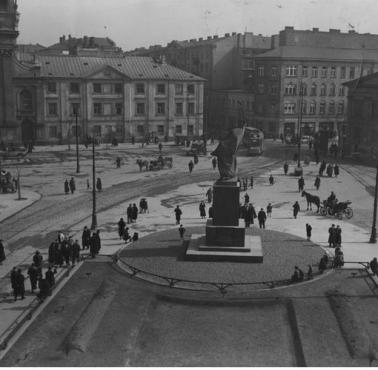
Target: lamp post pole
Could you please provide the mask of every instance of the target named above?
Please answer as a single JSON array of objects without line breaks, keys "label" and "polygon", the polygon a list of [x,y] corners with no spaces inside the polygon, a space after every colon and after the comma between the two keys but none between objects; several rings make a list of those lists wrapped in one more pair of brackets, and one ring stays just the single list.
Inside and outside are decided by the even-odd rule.
[{"label": "lamp post pole", "polygon": [[299,102],[298,121],[298,156],[297,167],[299,168],[301,167],[300,163],[301,159],[301,136],[302,116],[302,112],[303,98],[303,94],[302,81],[300,81],[299,86],[299,93],[300,97]]},{"label": "lamp post pole", "polygon": [[92,143],[92,181],[92,187],[93,185],[92,194],[92,219],[91,230],[95,230],[97,227],[96,203],[96,177],[95,156],[95,138],[93,134]]},{"label": "lamp post pole", "polygon": [[79,149],[78,132],[78,114],[77,110],[75,110],[76,128],[76,163],[77,165],[76,169],[76,173],[80,173],[79,153]]},{"label": "lamp post pole", "polygon": [[374,200],[373,219],[371,234],[370,238],[369,243],[375,243],[377,242],[376,235],[376,231],[377,211],[377,207],[378,187],[378,164],[377,162],[376,175],[375,189]]}]

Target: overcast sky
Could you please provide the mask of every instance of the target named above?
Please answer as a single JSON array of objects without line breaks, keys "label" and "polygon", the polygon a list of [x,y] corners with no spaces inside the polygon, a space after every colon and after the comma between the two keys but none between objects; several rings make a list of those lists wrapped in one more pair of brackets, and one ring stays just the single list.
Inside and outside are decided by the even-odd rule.
[{"label": "overcast sky", "polygon": [[165,44],[173,39],[182,40],[232,32],[249,32],[266,35],[276,34],[287,25],[300,29],[310,29],[317,26],[321,31],[336,28],[345,32],[352,28],[361,33],[369,32],[378,34],[378,0],[373,0],[63,0],[18,0],[19,10],[21,15],[19,28],[20,32],[18,43],[38,43],[48,46],[58,41],[63,34],[79,37],[84,36],[108,36],[126,51],[138,47],[156,44]]}]

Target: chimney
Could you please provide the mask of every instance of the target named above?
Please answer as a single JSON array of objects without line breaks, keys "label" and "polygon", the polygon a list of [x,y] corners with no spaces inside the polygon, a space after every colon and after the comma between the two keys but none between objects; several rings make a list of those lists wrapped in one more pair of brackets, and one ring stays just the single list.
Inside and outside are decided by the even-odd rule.
[{"label": "chimney", "polygon": [[218,35],[214,35],[213,38],[214,39],[218,39]]},{"label": "chimney", "polygon": [[226,37],[230,37],[230,33],[225,33],[224,36]]},{"label": "chimney", "polygon": [[232,32],[232,36],[235,36],[236,34],[236,32]]},{"label": "chimney", "polygon": [[340,30],[338,29],[329,29],[329,32],[332,33],[340,33]]},{"label": "chimney", "polygon": [[319,32],[319,28],[313,28],[312,31],[315,32]]},{"label": "chimney", "polygon": [[213,38],[211,36],[207,36],[207,40],[211,40]]},{"label": "chimney", "polygon": [[285,26],[285,31],[289,31],[294,30],[294,27],[292,26]]}]

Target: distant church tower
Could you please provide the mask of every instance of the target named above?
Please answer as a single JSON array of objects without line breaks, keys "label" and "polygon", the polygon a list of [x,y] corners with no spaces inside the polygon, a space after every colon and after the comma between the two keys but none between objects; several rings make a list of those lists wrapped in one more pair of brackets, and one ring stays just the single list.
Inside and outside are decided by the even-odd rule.
[{"label": "distant church tower", "polygon": [[15,143],[20,141],[20,130],[16,122],[14,94],[13,84],[14,68],[14,55],[16,47],[16,40],[19,34],[17,29],[19,15],[17,11],[17,0],[0,0],[0,142],[3,141],[4,143],[11,142]]}]

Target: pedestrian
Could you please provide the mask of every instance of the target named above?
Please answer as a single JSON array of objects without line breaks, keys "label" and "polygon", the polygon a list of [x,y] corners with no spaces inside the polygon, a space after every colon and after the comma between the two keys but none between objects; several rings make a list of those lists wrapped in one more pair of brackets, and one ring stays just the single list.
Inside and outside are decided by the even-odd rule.
[{"label": "pedestrian", "polygon": [[16,274],[15,276],[15,280],[16,288],[14,291],[14,299],[16,302],[18,295],[21,297],[22,301],[25,297],[24,298],[25,292],[25,282],[24,284],[25,279],[24,275],[22,273],[21,269],[18,269]]},{"label": "pedestrian", "polygon": [[325,171],[327,166],[326,167],[326,163],[324,159],[321,163],[321,164],[319,168],[319,176],[323,176],[323,172]]},{"label": "pedestrian", "polygon": [[51,265],[55,265],[56,263],[56,253],[58,241],[58,239],[57,239],[51,243],[48,250],[48,261]]},{"label": "pedestrian", "polygon": [[312,267],[309,263],[308,265],[307,278],[309,280],[313,279],[313,272]]},{"label": "pedestrian", "polygon": [[270,202],[267,206],[267,215],[270,219],[272,215],[272,206]]},{"label": "pedestrian", "polygon": [[132,218],[133,222],[137,222],[136,221],[138,217],[138,208],[135,203],[134,203],[132,207]]},{"label": "pedestrian", "polygon": [[118,157],[116,159],[116,167],[119,168],[121,167],[121,159],[122,158]]},{"label": "pedestrian", "polygon": [[87,190],[91,189],[90,188],[90,183],[88,178],[86,181],[87,186]]},{"label": "pedestrian", "polygon": [[250,202],[247,207],[246,205],[246,208],[244,216],[245,223],[245,227],[250,227],[251,224],[254,224],[254,218],[258,217],[257,216],[254,208],[252,204]]},{"label": "pedestrian", "polygon": [[286,162],[285,162],[283,167],[284,169],[284,174],[287,175],[289,167],[288,163]]},{"label": "pedestrian", "polygon": [[41,275],[42,268],[42,264],[43,258],[39,251],[37,250],[34,255],[33,257],[33,261],[35,265],[40,272]]},{"label": "pedestrian", "polygon": [[293,206],[293,215],[296,220],[299,210],[300,212],[300,207],[298,201],[296,201]]},{"label": "pedestrian", "polygon": [[189,172],[190,173],[192,173],[194,165],[193,161],[191,159],[188,164]]},{"label": "pedestrian", "polygon": [[181,223],[179,229],[180,238],[183,239],[184,237],[185,229]]},{"label": "pedestrian", "polygon": [[37,284],[39,276],[39,271],[36,267],[34,263],[32,263],[27,272],[27,274],[28,274],[31,286],[31,293],[34,293],[34,290],[37,289]]},{"label": "pedestrian", "polygon": [[129,204],[128,208],[127,209],[127,223],[129,224],[133,222],[133,211],[132,204]]},{"label": "pedestrian", "polygon": [[212,164],[213,170],[216,170],[217,164],[217,159],[218,158],[214,157],[212,159]]},{"label": "pedestrian", "polygon": [[146,198],[141,198],[139,205],[140,209],[140,213],[146,213],[148,210],[148,206]]},{"label": "pedestrian", "polygon": [[335,233],[336,229],[334,224],[332,224],[330,228],[328,230],[329,235],[328,240],[329,247],[335,247]]},{"label": "pedestrian", "polygon": [[244,204],[248,204],[250,202],[250,198],[248,194],[249,193],[245,193],[244,198]]},{"label": "pedestrian", "polygon": [[95,246],[96,254],[99,254],[100,248],[101,250],[101,245],[100,230],[98,229],[95,234]]},{"label": "pedestrian", "polygon": [[274,184],[274,176],[273,178],[272,174],[270,174],[269,179],[269,184],[272,185]]},{"label": "pedestrian", "polygon": [[124,232],[126,224],[123,219],[124,218],[120,218],[120,220],[118,222],[118,232],[120,239],[122,239]]},{"label": "pedestrian", "polygon": [[51,295],[51,287],[48,281],[47,280],[40,277],[39,282],[38,280],[39,292],[37,295],[38,299],[42,302],[44,301],[44,299]]},{"label": "pedestrian", "polygon": [[179,206],[180,205],[177,205],[174,211],[175,212],[176,224],[179,225],[180,223],[182,212],[182,211]]},{"label": "pedestrian", "polygon": [[298,186],[299,192],[302,192],[304,190],[305,182],[303,176],[301,176],[298,180]]},{"label": "pedestrian", "polygon": [[69,194],[70,189],[69,188],[69,184],[67,178],[64,183],[64,191],[66,195]]},{"label": "pedestrian", "polygon": [[327,167],[327,170],[326,170],[328,177],[332,177],[333,173],[333,168],[331,164],[329,163]]},{"label": "pedestrian", "polygon": [[91,237],[90,238],[90,254],[92,258],[95,258],[97,253],[96,252],[96,234],[97,233],[93,232]]},{"label": "pedestrian", "polygon": [[98,176],[96,183],[96,187],[97,191],[100,191],[98,192],[102,191],[102,182],[100,178]]},{"label": "pedestrian", "polygon": [[80,261],[80,245],[77,239],[75,239],[75,241],[72,246],[72,265],[75,265],[75,263]]},{"label": "pedestrian", "polygon": [[136,232],[134,232],[132,239],[133,243],[134,242],[138,241],[139,237],[139,234]]},{"label": "pedestrian", "polygon": [[378,262],[376,257],[375,257],[370,261],[369,266],[373,274],[378,275]]},{"label": "pedestrian", "polygon": [[258,216],[257,217],[259,222],[259,226],[260,228],[264,228],[265,230],[265,223],[267,216],[266,218],[266,214],[262,207],[261,210],[258,212]]},{"label": "pedestrian", "polygon": [[74,192],[76,189],[75,181],[73,177],[72,176],[69,183],[69,187],[72,195],[73,193],[74,195]]},{"label": "pedestrian", "polygon": [[322,273],[323,273],[325,269],[326,270],[328,263],[328,255],[325,253],[321,258],[318,266],[319,272]]},{"label": "pedestrian", "polygon": [[158,146],[160,154],[162,151],[163,146],[161,142],[159,142]]},{"label": "pedestrian", "polygon": [[91,234],[90,235],[90,230],[85,226],[82,233],[82,246],[83,250],[85,249],[89,249],[89,242]]},{"label": "pedestrian", "polygon": [[4,260],[5,262],[6,257],[5,254],[5,250],[4,246],[3,241],[4,240],[0,239],[0,264],[1,266]]},{"label": "pedestrian", "polygon": [[342,230],[339,225],[337,225],[335,231],[334,230],[335,235],[334,233],[335,246],[341,246],[342,240],[342,235],[341,237]]},{"label": "pedestrian", "polygon": [[316,188],[316,190],[319,190],[320,185],[321,181],[319,175],[317,175],[315,180],[314,185]]},{"label": "pedestrian", "polygon": [[250,186],[253,190],[254,180],[254,179],[252,175],[250,177]]},{"label": "pedestrian", "polygon": [[296,266],[295,265],[295,269],[293,274],[291,278],[291,280],[293,283],[303,281],[304,279],[304,274],[302,270]]},{"label": "pedestrian", "polygon": [[212,201],[213,193],[213,188],[211,187],[207,190],[206,194],[208,202],[209,203],[213,202]]},{"label": "pedestrian", "polygon": [[306,223],[306,232],[307,240],[310,241],[312,234],[312,226],[310,224]]},{"label": "pedestrian", "polygon": [[15,267],[13,267],[11,271],[10,276],[11,286],[13,290],[13,294],[16,295],[16,284],[17,268]]},{"label": "pedestrian", "polygon": [[49,284],[51,288],[55,286],[55,279],[54,272],[52,270],[51,266],[49,266],[48,269],[45,274],[45,278]]},{"label": "pedestrian", "polygon": [[206,217],[206,209],[205,202],[203,201],[201,201],[199,205],[199,207],[200,215],[201,219],[205,219]]},{"label": "pedestrian", "polygon": [[339,167],[336,163],[334,166],[334,172],[336,179],[338,177],[339,173]]}]

